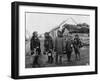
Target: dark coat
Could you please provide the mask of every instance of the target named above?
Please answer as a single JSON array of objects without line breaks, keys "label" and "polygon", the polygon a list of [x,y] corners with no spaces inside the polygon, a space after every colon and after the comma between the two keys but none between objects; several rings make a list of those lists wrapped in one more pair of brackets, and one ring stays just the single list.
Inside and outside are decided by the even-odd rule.
[{"label": "dark coat", "polygon": [[73,44],[74,48],[75,49],[79,48],[83,45],[82,44],[79,38],[74,38]]},{"label": "dark coat", "polygon": [[80,47],[82,47],[82,44],[79,38],[75,38],[73,42],[73,45],[75,53],[79,53]]},{"label": "dark coat", "polygon": [[65,46],[66,50],[66,53],[72,52],[73,41],[71,40],[67,40],[66,43],[66,48]]},{"label": "dark coat", "polygon": [[44,44],[45,51],[50,51],[48,50],[53,49],[53,41],[51,37],[49,36],[50,37],[46,38],[45,37]]},{"label": "dark coat", "polygon": [[38,50],[39,54],[41,52],[40,47],[40,41],[37,37],[36,39],[33,35],[32,39],[31,37],[30,48],[32,52],[35,48],[37,52]]}]

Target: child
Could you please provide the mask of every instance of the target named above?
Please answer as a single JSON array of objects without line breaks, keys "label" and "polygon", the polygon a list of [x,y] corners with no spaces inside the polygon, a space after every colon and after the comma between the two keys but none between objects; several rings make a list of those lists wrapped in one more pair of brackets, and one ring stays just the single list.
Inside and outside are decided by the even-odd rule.
[{"label": "child", "polygon": [[39,65],[38,62],[38,58],[41,52],[40,45],[40,39],[39,41],[37,32],[33,32],[33,35],[31,39],[30,46],[31,51],[31,55],[35,54],[33,62],[33,67],[35,65]]},{"label": "child", "polygon": [[53,61],[52,50],[53,52],[53,42],[52,38],[47,31],[45,34],[44,47],[44,49],[48,56],[48,63],[52,63]]},{"label": "child", "polygon": [[73,44],[71,34],[70,36],[69,34],[68,39],[66,42],[66,48],[65,46],[67,55],[68,62],[72,61],[71,60],[72,49],[73,45],[71,44]]},{"label": "child", "polygon": [[62,63],[62,56],[64,47],[63,40],[62,32],[58,30],[57,35],[58,35],[55,40],[55,46],[56,58],[56,62],[58,65],[59,62]]},{"label": "child", "polygon": [[79,37],[76,33],[73,44],[76,57],[77,60],[78,56],[80,60],[80,52],[81,42]]}]

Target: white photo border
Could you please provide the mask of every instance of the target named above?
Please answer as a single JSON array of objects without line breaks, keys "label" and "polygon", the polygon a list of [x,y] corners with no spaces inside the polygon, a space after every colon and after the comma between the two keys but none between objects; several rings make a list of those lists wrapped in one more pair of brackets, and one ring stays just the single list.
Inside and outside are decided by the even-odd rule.
[{"label": "white photo border", "polygon": [[[64,8],[48,7],[32,6],[30,6],[20,5],[19,8],[19,74],[20,76],[33,75],[51,74],[67,73],[85,72],[88,72],[95,71],[95,10],[81,9]],[[25,12],[39,12],[54,13],[64,13],[68,14],[68,12],[72,13],[73,14],[86,14],[90,15],[90,56],[89,54],[90,58],[90,65],[86,66],[81,66],[67,67],[63,66],[65,67],[55,67],[39,68],[32,68],[26,69],[25,66]]]}]

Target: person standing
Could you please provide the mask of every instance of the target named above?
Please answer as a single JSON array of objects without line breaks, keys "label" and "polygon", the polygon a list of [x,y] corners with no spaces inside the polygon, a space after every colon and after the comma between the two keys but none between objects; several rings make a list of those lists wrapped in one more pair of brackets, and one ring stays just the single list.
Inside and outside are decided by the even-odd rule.
[{"label": "person standing", "polygon": [[52,53],[53,49],[53,42],[52,38],[47,31],[45,34],[44,47],[45,52],[47,52],[48,58],[48,63],[52,63],[53,61],[53,57]]},{"label": "person standing", "polygon": [[55,40],[55,46],[56,58],[55,59],[57,64],[60,63],[62,63],[62,58],[64,47],[63,41],[64,43],[63,39],[62,32],[58,30],[57,32],[57,36]]},{"label": "person standing", "polygon": [[76,34],[74,40],[73,45],[76,57],[77,60],[79,58],[80,60],[80,47],[82,46],[81,41],[79,37],[80,36]]},{"label": "person standing", "polygon": [[66,40],[66,45],[65,50],[66,48],[67,59],[69,63],[71,60],[71,56],[73,49],[72,51],[73,45],[72,37],[73,36],[69,35],[67,41]]},{"label": "person standing", "polygon": [[34,58],[32,66],[39,65],[38,63],[38,59],[41,52],[40,45],[40,41],[38,37],[38,33],[36,32],[37,31],[33,32],[33,35],[30,42],[31,55],[34,55]]}]

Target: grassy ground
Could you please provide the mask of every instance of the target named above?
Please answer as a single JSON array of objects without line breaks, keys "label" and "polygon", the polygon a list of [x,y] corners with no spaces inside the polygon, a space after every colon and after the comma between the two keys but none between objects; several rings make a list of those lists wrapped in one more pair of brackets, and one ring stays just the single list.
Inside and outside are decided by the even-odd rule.
[{"label": "grassy ground", "polygon": [[[85,65],[89,65],[89,47],[83,47],[83,49],[82,47],[80,51],[81,55],[81,59],[79,60],[75,60],[75,53],[74,52],[72,53],[71,62],[69,62],[68,63],[66,54],[64,54],[62,60],[63,58],[63,60],[62,64],[56,64],[55,61],[51,64],[47,63],[48,58],[47,55],[45,55],[41,54],[38,61],[40,65],[40,67],[51,67],[64,66],[74,66]],[[32,63],[34,59],[34,56],[28,55],[26,55],[25,62],[26,60],[25,64],[26,62],[26,68],[32,68]],[[55,57],[54,58],[55,60]]]}]

